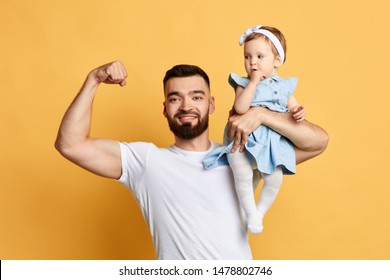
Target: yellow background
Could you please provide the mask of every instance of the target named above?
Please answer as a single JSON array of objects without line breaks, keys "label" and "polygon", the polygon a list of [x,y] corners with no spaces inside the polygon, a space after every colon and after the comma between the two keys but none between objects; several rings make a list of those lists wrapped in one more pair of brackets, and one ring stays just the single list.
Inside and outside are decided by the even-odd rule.
[{"label": "yellow background", "polygon": [[296,97],[307,109],[309,120],[325,128],[330,135],[330,145],[324,154],[299,166],[297,175],[286,177],[280,194],[265,220],[264,234],[249,237],[255,259],[390,259],[390,193],[388,179],[389,139],[389,57],[390,5],[383,0],[313,1],[308,0],[252,1],[195,0],[135,1],[98,1],[0,0],[0,7],[0,80],[1,97],[0,106],[0,259],[154,259],[154,254],[149,233],[132,194],[117,182],[90,174],[62,158],[55,150],[53,145],[62,116],[91,69],[107,62],[118,59],[124,62],[129,73],[128,87],[102,86],[95,101],[92,132],[93,136],[129,141],[149,141],[161,146],[168,146],[174,140],[162,115],[162,78],[166,70],[177,63],[199,64],[210,76],[212,92],[216,99],[217,110],[211,117],[211,138],[220,142],[228,111],[233,101],[233,92],[226,82],[229,71],[244,74],[242,50],[237,41],[246,28],[258,24],[277,26],[285,34],[288,43],[287,62],[278,72],[282,77],[297,76],[299,80]]}]

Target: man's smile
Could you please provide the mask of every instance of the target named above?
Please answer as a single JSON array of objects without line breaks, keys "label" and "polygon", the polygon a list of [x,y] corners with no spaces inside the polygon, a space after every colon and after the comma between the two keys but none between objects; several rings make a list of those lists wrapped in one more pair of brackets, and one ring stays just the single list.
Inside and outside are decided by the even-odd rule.
[{"label": "man's smile", "polygon": [[199,114],[194,112],[190,113],[186,113],[180,112],[181,113],[177,113],[174,117],[178,119],[179,119],[179,121],[183,123],[184,122],[190,122],[195,119],[200,118],[200,116]]}]

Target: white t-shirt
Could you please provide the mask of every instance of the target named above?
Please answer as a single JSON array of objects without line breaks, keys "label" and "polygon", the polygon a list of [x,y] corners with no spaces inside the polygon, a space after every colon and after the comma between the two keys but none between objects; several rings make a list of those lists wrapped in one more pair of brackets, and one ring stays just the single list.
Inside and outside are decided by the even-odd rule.
[{"label": "white t-shirt", "polygon": [[208,152],[218,147],[217,143],[212,143],[210,150],[206,152],[194,152],[182,150],[175,146],[167,148],[158,148],[154,144],[141,142],[120,143],[122,162],[122,177],[118,180],[131,190],[141,208],[144,217],[149,227],[158,259],[180,259],[203,260],[212,259],[227,260],[252,259],[251,251],[248,242],[248,238],[242,213],[233,183],[233,176],[229,166],[223,166],[207,171],[203,166],[202,160]]}]

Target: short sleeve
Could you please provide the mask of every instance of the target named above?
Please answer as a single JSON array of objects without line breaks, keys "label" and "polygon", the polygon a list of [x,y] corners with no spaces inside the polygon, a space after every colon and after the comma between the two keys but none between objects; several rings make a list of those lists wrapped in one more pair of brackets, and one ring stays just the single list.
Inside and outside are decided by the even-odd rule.
[{"label": "short sleeve", "polygon": [[298,81],[299,80],[295,77],[291,77],[286,79],[286,83],[288,88],[288,96],[287,96],[288,98],[292,96],[296,88]]},{"label": "short sleeve", "polygon": [[244,88],[248,85],[249,81],[247,78],[245,78],[241,77],[234,73],[231,73],[229,76],[228,81],[231,86],[235,89],[238,87],[236,86],[240,86]]},{"label": "short sleeve", "polygon": [[120,146],[122,167],[122,176],[117,180],[135,192],[138,192],[135,188],[139,185],[138,182],[142,179],[146,169],[147,161],[148,157],[148,153],[152,144],[143,142],[137,142],[127,143],[119,142]]}]

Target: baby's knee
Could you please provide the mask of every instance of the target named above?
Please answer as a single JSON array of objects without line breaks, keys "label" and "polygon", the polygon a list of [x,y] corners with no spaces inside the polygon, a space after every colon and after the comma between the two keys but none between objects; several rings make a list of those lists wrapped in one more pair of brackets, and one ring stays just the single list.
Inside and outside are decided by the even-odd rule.
[{"label": "baby's knee", "polygon": [[273,172],[275,173],[268,174],[264,174],[262,175],[264,180],[264,184],[266,184],[272,186],[278,186],[282,185],[283,179],[283,173],[281,172]]}]

